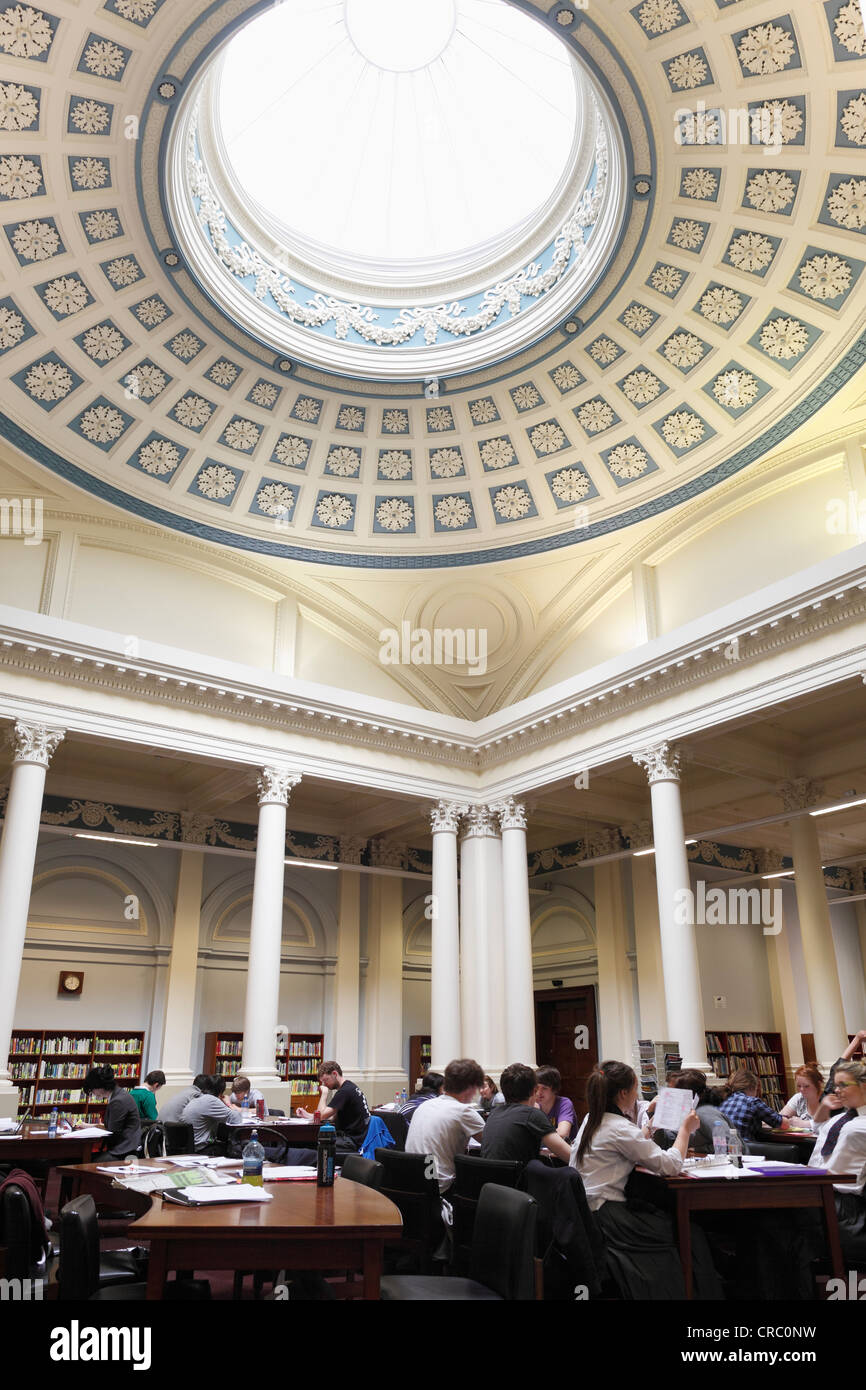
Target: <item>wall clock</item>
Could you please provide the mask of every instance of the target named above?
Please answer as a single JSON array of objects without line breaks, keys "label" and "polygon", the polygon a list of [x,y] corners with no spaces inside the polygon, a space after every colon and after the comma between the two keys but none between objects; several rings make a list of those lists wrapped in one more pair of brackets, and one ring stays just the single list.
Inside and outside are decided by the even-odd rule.
[{"label": "wall clock", "polygon": [[80,995],[82,991],[84,975],[82,971],[65,970],[60,972],[58,991],[60,995]]}]

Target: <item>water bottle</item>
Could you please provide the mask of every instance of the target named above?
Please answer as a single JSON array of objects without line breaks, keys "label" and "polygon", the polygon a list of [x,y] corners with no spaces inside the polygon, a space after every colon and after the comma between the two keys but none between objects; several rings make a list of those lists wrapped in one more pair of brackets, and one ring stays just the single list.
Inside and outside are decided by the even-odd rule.
[{"label": "water bottle", "polygon": [[241,1106],[242,1116],[242,1121],[248,1121],[250,1109],[249,1092],[246,1092],[242,1098]]},{"label": "water bottle", "polygon": [[743,1168],[743,1163],[744,1145],[743,1140],[738,1130],[732,1127],[728,1140],[728,1151],[731,1163],[738,1168]]},{"label": "water bottle", "polygon": [[58,1110],[55,1106],[50,1113],[48,1124],[48,1135],[49,1139],[56,1138],[58,1126]]},{"label": "water bottle", "polygon": [[407,1090],[404,1086],[401,1092],[401,1103],[406,1104],[408,1099]]},{"label": "water bottle", "polygon": [[398,1109],[401,1103],[401,1095],[399,1091],[395,1093],[394,1106],[395,1110]]},{"label": "water bottle", "polygon": [[320,1126],[317,1144],[317,1186],[322,1187],[332,1187],[334,1183],[336,1148],[336,1131],[333,1125],[327,1122]]},{"label": "water bottle", "polygon": [[713,1146],[713,1151],[716,1156],[726,1156],[728,1152],[728,1143],[726,1129],[726,1123],[722,1120],[718,1120],[714,1123],[712,1132]]},{"label": "water bottle", "polygon": [[242,1182],[259,1186],[263,1185],[263,1174],[264,1150],[262,1146],[258,1141],[257,1131],[254,1130],[249,1142],[245,1145],[242,1152],[243,1160],[243,1169]]}]

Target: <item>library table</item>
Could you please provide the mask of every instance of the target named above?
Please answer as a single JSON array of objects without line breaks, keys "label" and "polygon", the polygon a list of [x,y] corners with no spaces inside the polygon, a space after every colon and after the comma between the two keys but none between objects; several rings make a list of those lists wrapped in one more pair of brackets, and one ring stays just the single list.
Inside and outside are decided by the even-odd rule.
[{"label": "library table", "polygon": [[0,1164],[20,1165],[29,1161],[45,1162],[51,1167],[61,1168],[61,1204],[68,1199],[69,1182],[66,1173],[65,1165],[87,1164],[103,1140],[92,1135],[79,1135],[73,1132],[50,1138],[46,1130],[26,1137],[0,1134]]},{"label": "library table", "polygon": [[845,1273],[834,1198],[834,1185],[856,1181],[855,1175],[825,1173],[793,1164],[776,1174],[733,1178],[719,1177],[691,1177],[686,1172],[663,1178],[675,1199],[677,1234],[687,1299],[693,1298],[690,1216],[692,1212],[704,1210],[724,1210],[731,1211],[791,1208],[822,1209],[833,1276],[843,1278]]},{"label": "library table", "polygon": [[[146,1212],[129,1227],[134,1238],[150,1243],[147,1300],[160,1300],[168,1271],[179,1269],[201,1271],[220,1269],[252,1271],[260,1269],[362,1270],[364,1299],[378,1300],[385,1241],[400,1238],[403,1223],[399,1209],[378,1191],[338,1177],[332,1188],[319,1188],[315,1182],[285,1181],[265,1184],[274,1199],[267,1203],[191,1208],[164,1201],[156,1194],[145,1196],[110,1187],[112,1176],[98,1172],[98,1164],[70,1170],[81,1188],[101,1197],[109,1190],[148,1204]],[[164,1164],[153,1162],[140,1165],[158,1168]]]}]

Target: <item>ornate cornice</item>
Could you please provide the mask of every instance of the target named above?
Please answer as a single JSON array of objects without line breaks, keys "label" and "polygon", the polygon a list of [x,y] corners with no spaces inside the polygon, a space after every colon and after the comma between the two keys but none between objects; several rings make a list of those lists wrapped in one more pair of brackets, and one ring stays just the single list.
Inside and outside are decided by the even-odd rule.
[{"label": "ornate cornice", "polygon": [[667,742],[662,742],[632,755],[632,760],[646,771],[649,784],[652,785],[658,782],[680,780],[680,752],[675,746]]},{"label": "ornate cornice", "polygon": [[47,769],[55,751],[65,737],[65,730],[30,724],[19,720],[15,723],[9,735],[13,750],[13,764],[37,764]]},{"label": "ornate cornice", "polygon": [[301,773],[277,766],[269,766],[262,769],[257,780],[258,801],[259,807],[271,804],[288,805],[292,789],[301,781]]}]

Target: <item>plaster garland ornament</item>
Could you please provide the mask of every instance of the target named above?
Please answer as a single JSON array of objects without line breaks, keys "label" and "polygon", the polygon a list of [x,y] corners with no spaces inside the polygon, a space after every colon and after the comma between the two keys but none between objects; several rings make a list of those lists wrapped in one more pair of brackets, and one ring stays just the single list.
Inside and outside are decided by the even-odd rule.
[{"label": "plaster garland ornament", "polygon": [[371,864],[376,867],[402,869],[406,867],[408,851],[408,844],[404,842],[389,842],[380,837],[370,840],[370,856]]},{"label": "plaster garland ornament", "polygon": [[450,833],[456,835],[459,829],[461,817],[468,811],[468,806],[464,803],[439,800],[429,811],[431,830],[434,835],[438,833]]},{"label": "plaster garland ornament", "polygon": [[500,838],[500,833],[495,814],[490,805],[475,803],[470,805],[465,809],[462,819],[462,839],[475,838]]},{"label": "plaster garland ornament", "polygon": [[680,752],[675,746],[667,742],[663,742],[631,755],[633,761],[645,770],[649,784],[664,781],[680,781]]},{"label": "plaster garland ornament", "polygon": [[269,766],[261,769],[257,779],[258,803],[260,807],[269,804],[288,805],[292,790],[302,779],[302,773],[283,767]]},{"label": "plaster garland ornament", "polygon": [[180,812],[181,839],[187,843],[199,845],[214,844],[216,840],[215,833],[216,821],[215,817],[204,813],[193,811]]},{"label": "plaster garland ornament", "polygon": [[512,796],[500,802],[491,804],[489,809],[497,816],[502,830],[518,829],[526,831],[527,827],[526,805],[516,801]]},{"label": "plaster garland ornament", "polygon": [[339,859],[341,863],[360,865],[362,861],[362,855],[367,845],[367,840],[359,836],[340,836],[339,841]]},{"label": "plaster garland ornament", "polygon": [[[458,339],[471,337],[494,325],[505,311],[515,317],[522,311],[524,299],[538,301],[586,256],[589,231],[595,226],[604,205],[608,182],[609,149],[602,119],[597,120],[595,157],[596,177],[594,186],[583,192],[553,241],[553,254],[544,270],[539,261],[532,261],[482,292],[473,311],[460,300],[438,305],[404,305],[395,312],[390,323],[382,322],[380,310],[371,305],[349,302],[323,292],[306,291],[246,241],[229,239],[230,224],[199,153],[197,139],[199,107],[190,120],[186,146],[186,171],[188,192],[199,203],[196,215],[220,264],[239,280],[254,277],[253,297],[261,303],[268,295],[280,314],[293,323],[310,330],[327,329],[340,342],[352,333],[379,347],[401,346],[419,339],[429,348],[444,334]],[[427,428],[451,428],[435,422]]]},{"label": "plaster garland ornament", "polygon": [[10,733],[14,764],[24,763],[41,765],[47,769],[56,750],[65,737],[65,730],[27,723],[17,719]]}]

